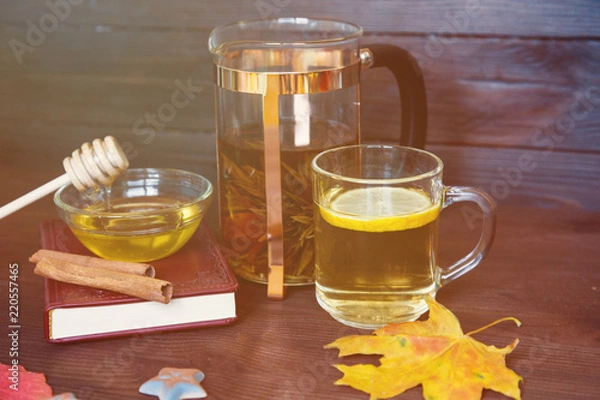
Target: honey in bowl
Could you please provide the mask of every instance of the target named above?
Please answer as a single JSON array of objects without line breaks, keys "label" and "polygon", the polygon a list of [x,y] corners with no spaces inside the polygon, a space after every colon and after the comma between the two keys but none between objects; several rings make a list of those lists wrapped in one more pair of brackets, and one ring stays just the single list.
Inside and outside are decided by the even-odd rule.
[{"label": "honey in bowl", "polygon": [[124,261],[146,262],[166,257],[174,253],[182,247],[196,231],[209,205],[213,186],[204,177],[184,171],[161,169],[134,169],[126,171],[114,181],[110,187],[104,187],[79,193],[70,185],[61,188],[54,197],[61,216],[81,243],[91,251],[102,258]]},{"label": "honey in bowl", "polygon": [[[189,205],[173,210],[173,204],[177,204],[173,198],[158,197],[138,198],[133,202],[127,199],[121,199],[111,202],[109,209],[107,203],[99,203],[85,209],[89,214],[83,214],[75,218],[75,224],[70,228],[76,237],[91,251],[102,258],[136,262],[160,259],[172,254],[183,246],[196,230],[200,222],[197,207],[193,205]],[[128,214],[127,218],[104,219],[100,217],[95,217],[94,214],[102,214],[107,212],[124,214]],[[151,215],[143,215],[150,210]]]}]

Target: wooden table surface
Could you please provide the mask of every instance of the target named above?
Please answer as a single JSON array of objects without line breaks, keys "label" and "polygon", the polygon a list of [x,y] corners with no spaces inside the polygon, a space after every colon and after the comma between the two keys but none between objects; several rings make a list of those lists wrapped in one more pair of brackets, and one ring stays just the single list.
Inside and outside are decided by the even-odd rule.
[{"label": "wooden table surface", "polygon": [[[216,184],[213,77],[211,57],[206,47],[209,32],[217,25],[244,19],[285,15],[330,17],[360,23],[365,29],[364,43],[392,43],[408,49],[416,58],[425,75],[429,112],[427,148],[444,160],[446,184],[477,186],[489,192],[498,202],[498,229],[492,251],[478,268],[440,290],[438,300],[458,316],[466,332],[505,316],[517,317],[523,326],[503,323],[475,336],[485,343],[503,347],[517,337],[521,340],[506,364],[523,377],[523,399],[600,399],[600,73],[600,3],[594,0],[534,0],[524,5],[498,0],[475,1],[363,0],[329,1],[309,0],[127,1],[23,0],[0,2],[0,206],[63,173],[60,161],[85,141],[111,134],[127,145],[133,167],[174,167],[202,173]],[[207,374],[203,384],[211,399],[235,400],[368,399],[367,394],[333,384],[341,375],[331,364],[345,361],[323,346],[342,336],[362,332],[337,323],[316,305],[313,287],[290,288],[284,301],[267,301],[265,286],[240,281],[237,301],[239,320],[231,326],[59,345],[43,341],[43,285],[27,258],[39,248],[39,222],[59,217],[49,196],[0,221],[0,362],[6,364],[15,359],[28,370],[45,374],[55,393],[72,392],[81,400],[150,399],[138,393],[138,387],[165,366],[199,368]],[[399,121],[396,87],[385,70],[366,70],[361,81],[361,127],[368,140],[392,140]],[[478,219],[471,209],[456,204],[443,212],[440,237],[440,264],[447,265],[469,251],[478,235]],[[18,357],[10,356],[8,284],[11,264],[19,264],[19,324]],[[183,84],[190,103],[156,122],[156,117]],[[212,230],[217,231],[217,211],[213,205],[206,218]],[[422,399],[420,386],[397,399]],[[502,395],[485,390],[483,399],[503,399]],[[360,357],[356,360],[376,362],[376,357]]]},{"label": "wooden table surface", "polygon": [[[137,392],[139,386],[165,366],[201,369],[207,375],[203,385],[212,399],[366,399],[367,395],[347,387],[337,387],[332,383],[342,375],[331,365],[339,361],[335,350],[324,350],[323,346],[344,335],[369,332],[348,328],[334,321],[316,304],[313,286],[290,288],[284,301],[266,300],[266,286],[241,281],[237,297],[239,321],[229,326],[60,345],[46,343],[43,338],[42,309],[43,296],[42,279],[34,275],[27,257],[39,248],[37,227],[40,220],[57,218],[52,202],[48,197],[0,221],[2,304],[0,328],[8,332],[8,264],[18,263],[19,317],[18,362],[29,370],[45,373],[55,393],[72,392],[81,400],[147,398]],[[523,377],[522,391],[525,399],[593,399],[600,392],[597,371],[600,366],[600,272],[599,265],[600,213],[566,205],[556,208],[540,202],[540,206],[500,205],[496,240],[491,253],[478,268],[439,291],[438,299],[459,317],[465,332],[506,316],[514,316],[522,321],[521,328],[507,322],[478,334],[477,338],[485,343],[504,346],[518,336],[520,343],[507,360],[507,365]],[[477,218],[461,206],[453,206],[442,214],[440,257],[445,264],[466,253],[478,235]],[[20,162],[3,170],[3,203],[25,191],[26,184],[11,178],[27,168]],[[0,362],[12,362],[7,351],[11,344],[6,334],[2,334]],[[415,388],[399,398],[421,399],[421,388]],[[57,167],[42,161],[47,167],[38,174],[50,178]],[[485,391],[484,399],[503,398],[498,393]],[[207,220],[215,230],[215,210],[214,206]],[[61,158],[47,147],[47,160]],[[364,360],[373,363],[376,357]],[[442,152],[442,158],[452,156]]]}]

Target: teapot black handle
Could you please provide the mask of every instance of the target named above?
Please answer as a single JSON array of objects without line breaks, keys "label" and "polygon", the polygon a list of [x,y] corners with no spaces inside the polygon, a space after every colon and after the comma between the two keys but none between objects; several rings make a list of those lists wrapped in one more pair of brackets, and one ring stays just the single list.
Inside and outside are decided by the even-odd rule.
[{"label": "teapot black handle", "polygon": [[425,85],[422,72],[416,60],[408,51],[395,45],[383,44],[371,44],[361,50],[361,56],[364,68],[387,67],[393,74],[397,83],[400,95],[402,119],[401,128],[400,144],[423,149],[426,141],[427,125],[427,106]]}]

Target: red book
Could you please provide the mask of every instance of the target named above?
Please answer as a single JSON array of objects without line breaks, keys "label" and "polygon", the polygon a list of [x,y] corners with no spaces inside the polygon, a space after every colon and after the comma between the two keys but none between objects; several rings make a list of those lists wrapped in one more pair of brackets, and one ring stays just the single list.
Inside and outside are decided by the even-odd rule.
[{"label": "red book", "polygon": [[[46,339],[50,342],[64,342],[188,328],[228,324],[236,320],[235,292],[238,286],[236,278],[226,262],[212,233],[205,223],[201,223],[196,233],[182,249],[168,257],[151,263],[155,268],[157,278],[169,281],[173,284],[173,296],[169,304],[148,301],[113,292],[60,282],[45,278],[45,298],[44,321]],[[92,255],[75,237],[63,221],[44,221],[40,226],[42,248],[77,254]]]}]

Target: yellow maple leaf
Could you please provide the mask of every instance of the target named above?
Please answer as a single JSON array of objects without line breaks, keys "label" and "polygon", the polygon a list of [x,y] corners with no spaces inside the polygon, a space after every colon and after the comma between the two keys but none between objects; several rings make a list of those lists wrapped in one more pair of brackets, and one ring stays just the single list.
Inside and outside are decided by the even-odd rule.
[{"label": "yellow maple leaf", "polygon": [[520,327],[520,321],[511,317],[500,319],[477,330],[464,334],[455,315],[430,296],[427,300],[429,308],[429,319],[425,321],[409,322],[389,325],[375,331],[373,335],[355,335],[343,337],[324,347],[327,348],[338,348],[340,357],[355,354],[381,354],[380,367],[371,364],[347,365],[335,365],[345,375],[334,384],[339,385],[346,385],[370,394],[370,400],[387,399],[400,394],[420,384],[423,388],[423,395],[426,400],[469,400],[480,399],[484,388],[494,390],[517,400],[521,398],[519,384],[523,379],[505,365],[505,356],[517,346],[518,338],[504,348],[486,345],[472,338],[472,334],[479,332],[501,321],[512,320]]}]

